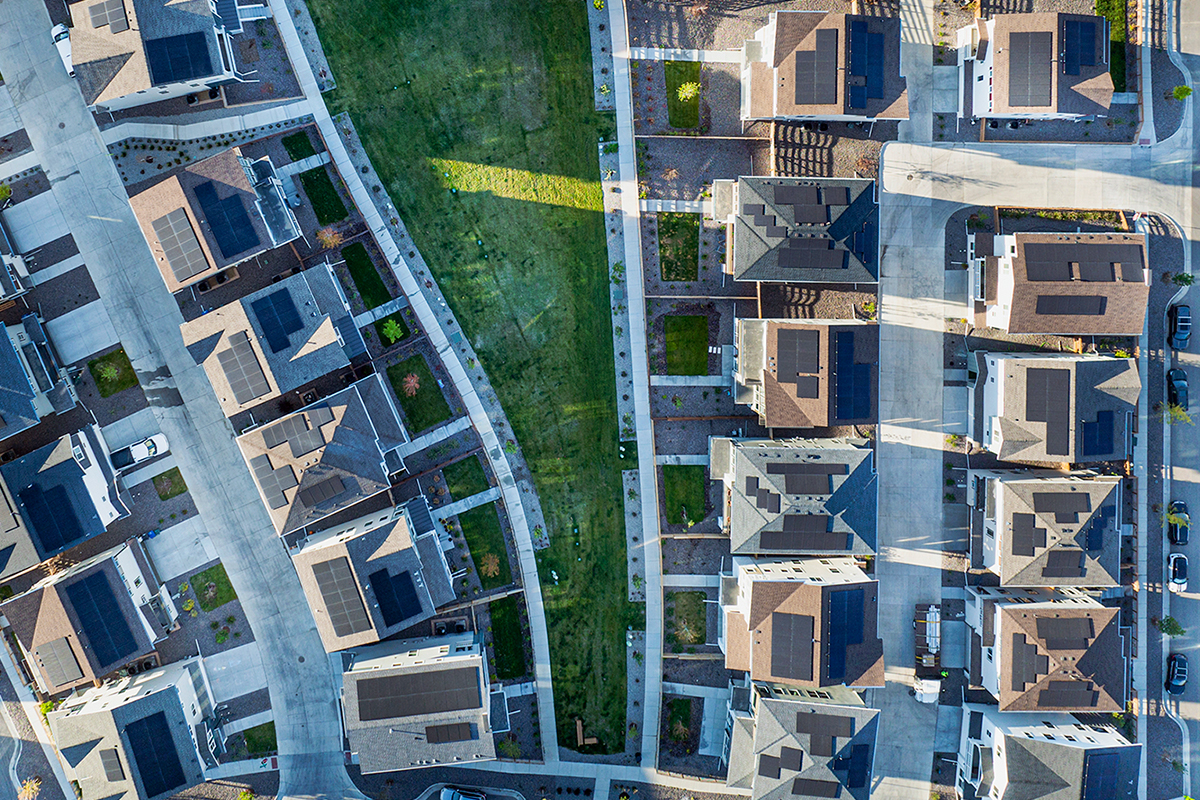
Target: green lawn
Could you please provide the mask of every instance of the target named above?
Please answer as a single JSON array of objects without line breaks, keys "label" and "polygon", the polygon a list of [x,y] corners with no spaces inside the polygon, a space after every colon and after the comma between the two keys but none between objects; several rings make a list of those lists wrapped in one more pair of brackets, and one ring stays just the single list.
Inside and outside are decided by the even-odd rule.
[{"label": "green lawn", "polygon": [[708,373],[708,321],[706,316],[685,316],[678,315],[665,317],[665,338],[667,369],[668,375],[703,375]]},{"label": "green lawn", "polygon": [[[403,309],[374,321],[373,325],[380,341],[386,348],[407,339],[411,332],[404,318],[404,313]],[[399,330],[391,329],[390,322],[395,322]],[[393,337],[398,334],[397,339]]]},{"label": "green lawn", "polygon": [[301,161],[312,156],[316,155],[316,150],[306,129],[281,138],[281,142],[292,161]]},{"label": "green lawn", "polygon": [[657,214],[658,228],[660,270],[663,281],[694,281],[698,278],[699,256],[699,240],[701,221],[699,215],[690,213],[660,212]]},{"label": "green lawn", "polygon": [[[495,502],[489,502],[458,515],[457,519],[460,525],[484,591],[508,585],[513,582],[503,535]],[[494,574],[489,574],[488,555],[494,556],[493,568]]]},{"label": "green lawn", "polygon": [[453,499],[457,501],[487,490],[489,486],[486,476],[477,456],[471,455],[464,459],[446,466],[442,470],[446,485]]},{"label": "green lawn", "polygon": [[202,610],[211,611],[237,598],[236,594],[226,574],[223,564],[218,564],[206,570],[192,576],[190,583],[193,591]]},{"label": "green lawn", "polygon": [[671,645],[686,646],[704,644],[706,640],[706,624],[707,608],[705,603],[706,595],[700,591],[667,592],[665,598],[667,606],[670,610],[666,624],[666,636]]},{"label": "green lawn", "polygon": [[487,371],[535,479],[552,544],[538,555],[549,632],[560,742],[573,746],[575,716],[610,749],[623,751],[625,740],[625,630],[636,621],[637,606],[628,604],[607,261],[596,143],[614,138],[613,118],[594,113],[591,56],[585,6],[575,0],[466,0],[459,3],[314,0],[309,4],[339,88],[325,97],[335,112],[349,111],[386,188]]},{"label": "green lawn", "polygon": [[697,523],[705,517],[707,486],[706,468],[702,465],[663,465],[664,507],[667,519],[672,525],[687,522]]},{"label": "green lawn", "polygon": [[363,243],[356,242],[344,248],[341,252],[351,276],[367,310],[375,308],[388,302],[392,299],[391,295],[374,265]]},{"label": "green lawn", "polygon": [[689,101],[680,100],[678,96],[679,87],[688,83],[700,83],[701,63],[692,61],[667,61],[663,63],[666,83],[668,110],[668,119],[670,127],[680,129],[691,129],[699,126],[699,93]]},{"label": "green lawn", "polygon": [[668,729],[670,737],[677,741],[686,741],[690,733],[692,700],[688,698],[678,698],[667,701],[668,711]]},{"label": "green lawn", "polygon": [[[407,423],[408,433],[413,436],[450,418],[452,412],[426,362],[422,354],[417,354],[405,360],[387,368],[387,374],[400,403]],[[405,380],[408,375],[415,376],[418,384],[413,395],[407,394],[412,388],[406,389]]]},{"label": "green lawn", "polygon": [[276,752],[278,748],[276,738],[275,723],[272,721],[247,729],[243,733],[250,756],[261,756]]},{"label": "green lawn", "polygon": [[1095,9],[1097,14],[1106,18],[1110,24],[1110,73],[1114,86],[1114,92],[1126,92],[1126,4],[1125,0],[1095,0]]},{"label": "green lawn", "polygon": [[188,489],[179,469],[176,467],[158,475],[153,478],[153,484],[160,499],[164,501],[185,493]]},{"label": "green lawn", "polygon": [[138,380],[128,357],[123,347],[113,352],[89,361],[88,368],[96,384],[101,397],[108,397],[124,390],[138,385]]},{"label": "green lawn", "polygon": [[343,220],[348,216],[348,211],[331,180],[325,166],[322,166],[300,174],[300,181],[317,217],[318,223],[323,226]]},{"label": "green lawn", "polygon": [[519,599],[514,595],[489,603],[489,612],[496,663],[495,667],[497,676],[502,680],[523,677],[527,671],[523,643],[524,639],[519,617]]}]

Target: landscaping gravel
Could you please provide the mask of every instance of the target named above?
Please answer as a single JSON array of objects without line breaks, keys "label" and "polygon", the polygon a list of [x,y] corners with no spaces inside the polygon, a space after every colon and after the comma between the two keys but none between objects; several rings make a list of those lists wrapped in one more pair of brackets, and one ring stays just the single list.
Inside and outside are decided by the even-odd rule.
[{"label": "landscaping gravel", "polygon": [[753,146],[769,150],[769,142],[762,140],[740,139],[717,139],[677,136],[637,138],[639,176],[639,189],[650,199],[683,200],[700,200],[709,195],[713,181],[718,179],[735,180],[740,176],[753,174],[751,152]]},{"label": "landscaping gravel", "polygon": [[[663,573],[685,575],[717,575],[723,567],[730,566],[731,551],[728,537],[714,538],[686,538],[677,535],[663,537],[661,541]],[[708,531],[700,531],[693,528],[691,533],[702,533]],[[710,485],[720,489],[721,484],[714,483]],[[714,524],[715,532],[719,531],[720,527]]]},{"label": "landscaping gravel", "polygon": [[622,490],[626,538],[628,595],[629,602],[645,602],[646,573],[645,548],[642,540],[643,524],[640,514],[644,505],[640,495],[639,472],[636,468],[622,471]]},{"label": "landscaping gravel", "polygon": [[719,688],[727,688],[735,673],[725,668],[723,660],[708,658],[699,659],[693,658],[668,658],[663,659],[663,682],[676,683],[694,686],[705,686]]},{"label": "landscaping gravel", "polygon": [[241,105],[254,104],[266,101],[303,97],[301,90],[275,22],[269,18],[244,23],[242,34],[236,34],[229,39],[237,53],[236,61],[243,72],[254,72],[255,82],[237,82],[226,85],[224,89],[227,107],[234,108]]},{"label": "landscaping gravel", "polygon": [[510,696],[507,701],[510,730],[502,734],[495,734],[495,741],[500,755],[499,747],[501,742],[506,739],[515,743],[520,752],[516,759],[540,761],[541,751],[540,728],[537,715],[537,695]]},{"label": "landscaping gravel", "polygon": [[10,177],[5,182],[11,192],[9,203],[16,204],[49,190],[51,186],[40,165]]},{"label": "landscaping gravel", "polygon": [[740,415],[704,417],[675,420],[656,418],[654,428],[656,452],[667,454],[706,454],[708,450],[708,441],[711,436],[741,436],[753,438],[769,438],[769,432],[759,424],[758,416],[748,411]]},{"label": "landscaping gravel", "polygon": [[[631,46],[670,48],[726,50],[737,50],[767,22],[769,13],[774,10],[812,10],[851,13],[853,4],[848,0],[805,0],[771,3],[747,3],[742,0],[710,0],[706,2],[679,2],[675,0],[630,0],[625,4]],[[882,16],[898,14],[899,3],[894,0],[879,0],[865,6],[862,13]]]},{"label": "landscaping gravel", "polygon": [[612,111],[615,106],[614,77],[614,66],[611,42],[611,33],[608,28],[609,21],[609,12],[602,4],[598,9],[594,3],[587,3],[587,9],[592,57],[594,98],[595,106],[598,111]]},{"label": "landscaping gravel", "polygon": [[[658,135],[673,135],[694,138],[698,135],[729,137],[754,136],[754,132],[744,131],[740,115],[740,68],[738,64],[705,62],[701,64],[700,77],[699,124],[697,128],[684,130],[670,127],[668,115],[668,97],[663,60],[639,60],[631,62],[630,75],[634,113],[635,132],[637,136]],[[766,126],[758,126],[754,129],[760,136],[767,130]]]},{"label": "landscaping gravel", "polygon": [[[698,416],[729,415],[749,412],[748,406],[736,404],[730,392],[724,387],[698,386],[655,386],[650,389],[651,413],[654,418]],[[673,455],[677,454],[660,451],[660,454]]]},{"label": "landscaping gravel", "polygon": [[[641,214],[641,231],[642,263],[644,275],[644,292],[647,298],[677,299],[681,296],[720,296],[739,297],[754,301],[754,285],[734,281],[723,271],[726,258],[726,226],[696,213],[697,223],[700,229],[699,241],[697,279],[692,281],[668,281],[663,279],[659,255],[657,214],[648,212]],[[755,316],[755,309],[738,309]]]},{"label": "landscaping gravel", "polygon": [[1186,79],[1170,59],[1169,54],[1163,50],[1153,50],[1151,56],[1151,88],[1155,134],[1158,141],[1163,141],[1177,132],[1182,120],[1184,104],[1169,96],[1175,86],[1187,84]]},{"label": "landscaping gravel", "polygon": [[805,130],[802,123],[782,123],[776,125],[774,174],[782,176],[809,177],[850,177],[875,178],[878,174],[878,161],[883,142],[896,139],[898,127],[896,123],[885,122],[870,126],[853,123],[817,123],[817,130]]}]

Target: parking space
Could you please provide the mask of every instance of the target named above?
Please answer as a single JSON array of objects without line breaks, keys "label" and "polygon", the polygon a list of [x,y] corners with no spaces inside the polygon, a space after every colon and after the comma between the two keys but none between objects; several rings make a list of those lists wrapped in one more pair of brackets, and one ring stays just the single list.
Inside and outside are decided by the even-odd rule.
[{"label": "parking space", "polygon": [[163,530],[153,537],[143,541],[160,577],[166,580],[186,578],[204,565],[218,558],[215,546],[211,541],[203,521],[199,516],[194,516]]},{"label": "parking space", "polygon": [[120,342],[116,331],[101,301],[96,300],[54,319],[47,320],[46,327],[58,350],[63,363],[71,364],[82,361],[93,354],[114,346]]}]

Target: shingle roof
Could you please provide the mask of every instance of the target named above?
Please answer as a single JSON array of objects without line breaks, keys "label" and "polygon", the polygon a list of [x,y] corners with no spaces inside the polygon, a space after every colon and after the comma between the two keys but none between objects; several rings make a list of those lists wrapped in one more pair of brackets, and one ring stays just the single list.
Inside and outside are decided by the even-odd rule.
[{"label": "shingle roof", "polygon": [[1001,800],[1088,800],[1097,795],[1090,793],[1099,790],[1099,797],[1136,797],[1139,780],[1141,761],[1141,745],[1131,744],[1125,747],[1101,747],[1083,748],[1043,739],[1008,735],[1004,737],[1004,757],[1008,781]]}]

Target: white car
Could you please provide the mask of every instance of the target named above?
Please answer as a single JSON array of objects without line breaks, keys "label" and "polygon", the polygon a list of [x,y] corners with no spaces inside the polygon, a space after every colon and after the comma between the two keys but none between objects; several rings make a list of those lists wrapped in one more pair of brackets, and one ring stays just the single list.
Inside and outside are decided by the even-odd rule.
[{"label": "white car", "polygon": [[1169,591],[1177,593],[1186,592],[1188,584],[1188,560],[1185,555],[1178,553],[1174,553],[1169,556],[1168,567],[1169,580],[1168,586]]},{"label": "white car", "polygon": [[440,800],[487,800],[484,794],[475,790],[466,789],[447,786],[441,789],[440,796]]},{"label": "white car", "polygon": [[75,77],[72,60],[70,37],[70,31],[66,25],[60,23],[52,29],[53,40],[69,76]]},{"label": "white car", "polygon": [[162,434],[157,434],[116,451],[111,454],[111,462],[116,469],[123,469],[138,463],[158,456],[168,452],[169,447],[167,438]]}]

